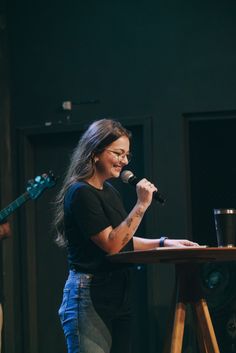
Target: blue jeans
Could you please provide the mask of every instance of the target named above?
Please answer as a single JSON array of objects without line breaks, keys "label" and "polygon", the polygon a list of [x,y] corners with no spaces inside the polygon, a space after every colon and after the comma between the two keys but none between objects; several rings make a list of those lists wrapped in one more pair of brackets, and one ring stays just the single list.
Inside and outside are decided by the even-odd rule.
[{"label": "blue jeans", "polygon": [[131,285],[130,280],[131,274],[129,269],[124,270],[95,275],[80,273],[71,270],[64,288],[62,303],[59,310],[59,314],[66,340],[68,353],[131,353],[132,308],[131,305]]}]

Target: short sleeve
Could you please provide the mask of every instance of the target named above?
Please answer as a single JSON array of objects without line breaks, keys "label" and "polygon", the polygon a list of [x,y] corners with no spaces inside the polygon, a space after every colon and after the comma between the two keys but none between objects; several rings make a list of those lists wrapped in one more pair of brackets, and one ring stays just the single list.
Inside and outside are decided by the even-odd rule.
[{"label": "short sleeve", "polygon": [[96,192],[86,185],[83,185],[75,190],[70,197],[69,206],[70,213],[73,220],[77,226],[83,237],[88,238],[100,232],[111,225],[110,221],[108,219],[105,214],[101,201],[98,196]]}]

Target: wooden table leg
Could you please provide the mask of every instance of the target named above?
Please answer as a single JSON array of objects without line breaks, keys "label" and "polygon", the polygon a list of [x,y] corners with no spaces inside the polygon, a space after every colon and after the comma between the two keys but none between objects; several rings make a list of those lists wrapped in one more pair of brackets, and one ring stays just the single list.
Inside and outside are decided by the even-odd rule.
[{"label": "wooden table leg", "polygon": [[172,295],[171,304],[169,312],[167,319],[166,332],[166,337],[164,343],[164,348],[162,352],[163,353],[170,353],[171,345],[171,340],[173,329],[173,325],[175,316],[176,298],[176,287]]},{"label": "wooden table leg", "polygon": [[202,329],[201,331],[200,326],[198,322],[198,319],[195,306],[195,303],[194,303],[190,306],[192,307],[193,319],[193,326],[195,333],[196,331],[196,335],[199,351],[201,353],[208,353],[207,348],[205,343],[204,338],[202,334]]},{"label": "wooden table leg", "polygon": [[214,330],[210,316],[207,304],[205,300],[204,299],[200,299],[199,301],[193,304],[196,312],[198,328],[200,332],[200,345],[205,347],[205,352],[208,353],[220,353],[219,349]]},{"label": "wooden table leg", "polygon": [[178,264],[176,267],[176,301],[174,313],[173,328],[172,330],[171,341],[169,345],[167,345],[168,349],[168,353],[181,353],[182,351],[184,331],[187,303],[191,304],[193,310],[196,316],[195,324],[196,326],[196,331],[199,347],[202,353],[220,353],[214,330],[206,301],[202,296],[200,283],[199,268],[198,264],[191,264],[191,266],[187,266],[186,264]]},{"label": "wooden table leg", "polygon": [[186,281],[185,271],[182,271],[182,264],[181,267],[177,266],[176,271],[175,298],[175,303],[172,307],[173,309],[173,313],[172,317],[173,321],[171,332],[171,335],[167,335],[168,342],[166,342],[164,349],[164,353],[181,353],[182,351],[184,332],[186,313],[185,287]]},{"label": "wooden table leg", "polygon": [[182,351],[183,340],[186,311],[186,304],[179,302],[176,303],[173,328],[171,340],[171,348],[170,353],[181,353]]}]

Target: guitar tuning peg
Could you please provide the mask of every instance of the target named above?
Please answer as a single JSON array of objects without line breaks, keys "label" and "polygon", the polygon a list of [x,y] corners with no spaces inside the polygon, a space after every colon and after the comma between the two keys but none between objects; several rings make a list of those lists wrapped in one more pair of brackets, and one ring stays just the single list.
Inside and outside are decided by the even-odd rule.
[{"label": "guitar tuning peg", "polygon": [[38,183],[40,183],[42,178],[40,177],[42,176],[36,176],[35,178],[35,182]]},{"label": "guitar tuning peg", "polygon": [[32,185],[34,184],[34,180],[33,179],[29,179],[31,180],[28,180],[27,184]]}]

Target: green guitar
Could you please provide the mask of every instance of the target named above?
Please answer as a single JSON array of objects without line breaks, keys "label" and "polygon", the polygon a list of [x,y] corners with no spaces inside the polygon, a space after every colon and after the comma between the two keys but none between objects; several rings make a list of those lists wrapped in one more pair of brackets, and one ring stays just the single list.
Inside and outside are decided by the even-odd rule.
[{"label": "green guitar", "polygon": [[0,224],[5,219],[18,208],[27,201],[31,199],[36,199],[41,195],[43,191],[56,185],[56,179],[51,171],[47,174],[45,173],[40,176],[36,176],[35,179],[30,180],[28,181],[28,185],[26,189],[26,192],[24,193],[2,210],[0,212]]}]

